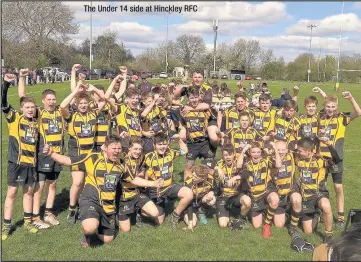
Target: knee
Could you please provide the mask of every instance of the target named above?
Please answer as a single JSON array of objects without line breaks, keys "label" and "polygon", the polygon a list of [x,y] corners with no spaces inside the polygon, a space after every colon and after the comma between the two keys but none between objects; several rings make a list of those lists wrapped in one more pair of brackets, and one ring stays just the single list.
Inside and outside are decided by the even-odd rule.
[{"label": "knee", "polygon": [[260,228],[261,227],[261,223],[258,223],[252,222],[253,227],[256,229]]},{"label": "knee", "polygon": [[334,189],[335,187],[335,192],[338,194],[342,194],[343,192],[343,188],[342,184],[335,184]]},{"label": "knee", "polygon": [[229,224],[225,221],[219,221],[218,223],[221,228],[226,228],[228,225]]},{"label": "knee", "polygon": [[269,203],[272,207],[277,206],[279,202],[279,198],[277,194],[275,193],[271,193],[269,197]]},{"label": "knee", "polygon": [[109,243],[113,241],[114,239],[114,237],[110,236],[104,236],[104,238],[103,242],[105,243]]},{"label": "knee", "polygon": [[7,194],[7,198],[11,200],[15,200],[16,199],[17,189],[13,190],[15,189],[8,189]]},{"label": "knee", "polygon": [[312,234],[313,233],[312,228],[304,228],[304,233],[307,234]]},{"label": "knee", "polygon": [[285,224],[285,221],[281,221],[277,220],[274,219],[274,225],[278,228],[283,228]]},{"label": "knee", "polygon": [[250,197],[246,196],[243,196],[241,199],[241,204],[248,208],[252,207],[251,206],[251,201]]},{"label": "knee", "polygon": [[99,228],[95,226],[91,226],[87,225],[88,226],[83,226],[83,230],[84,234],[91,235],[96,233],[98,229]]},{"label": "knee", "polygon": [[49,186],[49,190],[56,190],[56,182],[55,181],[53,182],[48,184]]},{"label": "knee", "polygon": [[130,232],[131,230],[130,226],[121,226],[120,228],[120,232],[127,233],[125,232]]},{"label": "knee", "polygon": [[148,215],[154,218],[158,217],[159,216],[159,212],[158,212],[157,208],[154,208],[150,210],[149,211]]},{"label": "knee", "polygon": [[73,180],[72,186],[78,189],[80,189],[83,183],[81,180],[75,180],[74,182]]}]

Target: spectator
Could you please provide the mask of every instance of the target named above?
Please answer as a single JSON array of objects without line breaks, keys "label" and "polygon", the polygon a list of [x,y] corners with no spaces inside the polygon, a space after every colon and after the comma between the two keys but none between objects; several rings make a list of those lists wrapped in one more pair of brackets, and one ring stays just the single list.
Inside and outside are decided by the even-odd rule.
[{"label": "spectator", "polygon": [[140,77],[142,78],[142,82],[138,85],[138,89],[140,90],[141,94],[144,94],[150,92],[152,89],[152,85],[151,83],[147,81],[147,78],[145,74],[144,74]]},{"label": "spectator", "polygon": [[32,76],[34,86],[35,84],[36,86],[37,80],[37,74],[36,69],[33,69]]},{"label": "spectator", "polygon": [[291,100],[292,98],[289,93],[289,90],[287,88],[283,88],[283,90],[282,90],[280,98],[274,99],[272,101],[272,106],[275,107],[279,108],[283,108],[284,105],[287,100]]}]

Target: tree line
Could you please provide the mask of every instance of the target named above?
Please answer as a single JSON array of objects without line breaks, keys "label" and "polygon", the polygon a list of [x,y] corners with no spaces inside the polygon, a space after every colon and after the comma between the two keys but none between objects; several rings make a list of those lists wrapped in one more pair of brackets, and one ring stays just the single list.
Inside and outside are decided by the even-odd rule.
[{"label": "tree line", "polygon": [[[2,44],[3,48],[2,54],[7,68],[38,68],[49,66],[49,60],[56,57],[59,61],[59,68],[70,69],[73,64],[78,63],[85,65],[89,65],[90,40],[86,39],[78,45],[69,36],[79,33],[79,25],[74,22],[74,11],[68,6],[60,2],[3,2],[3,9]],[[147,48],[139,55],[134,57],[130,50],[119,40],[116,32],[106,31],[94,38],[92,45],[93,60],[91,68],[97,68],[117,70],[119,64],[123,64],[132,70],[139,72],[151,72],[158,73],[166,70],[166,54],[168,54],[168,73],[171,74],[174,68],[188,65],[192,68],[203,68],[209,71],[213,71],[213,51],[207,51],[203,37],[185,34],[180,36],[173,41],[160,43],[156,48]],[[265,50],[257,40],[253,40],[241,38],[232,43],[221,43],[217,45],[216,60],[216,70],[244,69],[247,74],[273,80],[305,81],[307,79],[308,59],[311,58],[311,70],[310,81],[316,82],[333,81],[336,75],[337,67],[337,57],[328,55],[321,58],[307,53],[303,53],[290,62],[285,62],[284,57],[276,57],[271,50]],[[351,56],[342,56],[340,61],[341,69],[361,69],[361,54],[355,54]],[[341,82],[361,82],[361,72],[341,72]]]}]

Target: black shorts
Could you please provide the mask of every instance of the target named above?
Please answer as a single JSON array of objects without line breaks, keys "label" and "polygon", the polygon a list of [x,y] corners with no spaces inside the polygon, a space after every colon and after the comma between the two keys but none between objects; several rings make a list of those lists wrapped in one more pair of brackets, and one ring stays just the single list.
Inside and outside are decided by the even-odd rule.
[{"label": "black shorts", "polygon": [[164,195],[160,197],[152,198],[151,199],[155,204],[158,210],[159,214],[159,216],[161,216],[165,214],[164,210],[165,208],[165,204],[170,200],[174,200],[178,198],[178,192],[181,190],[182,186],[175,184],[173,184]]},{"label": "black shorts", "polygon": [[8,177],[8,186],[33,185],[32,184],[37,181],[36,180],[36,168],[32,166],[27,166],[19,165],[15,163],[8,161],[7,171]]},{"label": "black shorts", "polygon": [[[241,193],[240,194],[233,196],[227,197],[229,196],[221,196],[217,197],[216,204],[217,216],[218,218],[223,217],[237,216],[241,213],[239,208],[241,205],[240,201],[241,197],[245,194]],[[230,209],[227,207],[227,203],[229,207],[229,201],[233,202]]]},{"label": "black shorts", "polygon": [[154,151],[154,147],[153,140],[152,138],[142,137],[142,141],[143,153],[144,155],[150,152]]},{"label": "black shorts", "polygon": [[40,182],[48,180],[54,180],[54,181],[58,179],[60,172],[44,172],[38,171],[37,174],[37,178],[36,182]]},{"label": "black shorts", "polygon": [[275,212],[275,214],[285,214],[289,209],[290,211],[291,205],[290,201],[292,193],[296,193],[295,191],[291,191],[288,195],[284,196],[280,196],[279,194],[279,202],[278,207]]},{"label": "black shorts", "polygon": [[116,228],[115,214],[106,214],[103,208],[98,204],[88,200],[84,199],[80,199],[79,201],[80,213],[80,220],[82,221],[86,219],[93,218],[97,219],[99,222],[98,233],[103,235],[110,236],[115,236],[115,226]]},{"label": "black shorts", "polygon": [[206,139],[205,141],[193,143],[187,143],[188,151],[186,155],[186,159],[190,161],[194,161],[198,158],[203,158],[203,164],[205,164],[209,167],[213,169],[215,165],[215,160],[214,162],[215,154],[212,152],[210,144],[209,139]]},{"label": "black shorts", "polygon": [[251,216],[254,217],[259,215],[259,214],[264,212],[268,207],[268,203],[267,199],[268,195],[272,192],[268,192],[265,194],[260,198],[256,200],[252,198],[252,203],[251,212],[252,210]]},{"label": "black shorts", "polygon": [[119,218],[118,216],[119,221],[125,221],[129,219],[131,214],[133,214],[136,210],[136,208],[142,209],[150,200],[147,195],[141,194],[136,195],[133,199],[126,201],[120,201],[119,206],[119,213],[118,211]]},{"label": "black shorts", "polygon": [[46,173],[49,172],[56,172],[58,173],[62,171],[62,166],[53,160],[50,156],[46,156],[42,154],[39,153],[38,155],[37,166],[37,171]]},{"label": "black shorts", "polygon": [[328,192],[323,192],[325,193],[319,193],[319,195],[314,198],[307,200],[302,202],[302,219],[303,221],[307,221],[313,219],[315,214],[316,209],[319,207],[319,202],[322,198],[326,198],[329,199],[329,195]]},{"label": "black shorts", "polygon": [[217,120],[213,119],[208,122],[208,126],[217,126]]},{"label": "black shorts", "polygon": [[342,184],[342,177],[344,168],[343,163],[343,161],[336,165],[328,167],[328,173],[331,173],[334,185],[335,184]]}]

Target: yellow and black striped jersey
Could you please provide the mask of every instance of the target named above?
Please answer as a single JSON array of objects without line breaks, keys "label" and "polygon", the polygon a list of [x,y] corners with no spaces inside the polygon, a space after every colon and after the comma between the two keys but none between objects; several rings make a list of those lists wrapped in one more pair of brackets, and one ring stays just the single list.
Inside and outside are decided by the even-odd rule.
[{"label": "yellow and black striped jersey", "polygon": [[123,181],[121,185],[122,186],[122,190],[121,201],[127,201],[134,198],[136,196],[140,193],[138,187],[132,184],[131,183],[131,182],[137,175],[139,171],[142,164],[143,158],[143,157],[136,159],[128,155],[126,155],[123,160],[125,168],[125,173],[123,177]]},{"label": "yellow and black striped jersey", "polygon": [[234,160],[234,161],[229,167],[224,160],[220,160],[217,164],[217,167],[223,171],[225,176],[223,182],[221,179],[219,185],[220,191],[220,195],[223,196],[228,196],[226,197],[234,196],[240,193],[240,186],[241,180],[237,180],[233,185],[234,186],[229,186],[228,183],[229,180],[238,175],[236,172],[237,168],[236,169],[237,164],[237,160]]},{"label": "yellow and black striped jersey", "polygon": [[72,165],[78,165],[80,170],[86,173],[85,182],[81,197],[93,202],[101,205],[107,214],[114,214],[116,210],[115,205],[116,189],[121,180],[125,170],[124,166],[118,162],[114,162],[105,159],[104,155],[100,153],[89,153],[91,154],[82,155],[75,157],[71,157],[71,161]]},{"label": "yellow and black striped jersey", "polygon": [[306,200],[314,198],[318,198],[318,194],[321,192],[327,192],[326,183],[326,175],[327,171],[326,171],[328,164],[328,160],[317,156],[313,156],[312,158],[307,160],[295,159],[295,162],[299,172],[300,184],[300,188],[302,197]]},{"label": "yellow and black striped jersey", "polygon": [[228,130],[232,128],[240,127],[239,118],[239,114],[244,111],[245,112],[246,112],[250,115],[250,119],[251,125],[252,125],[254,117],[253,113],[251,110],[247,109],[240,111],[235,107],[237,106],[234,106],[227,109],[223,112],[223,120],[222,120],[225,130]]},{"label": "yellow and black striped jersey", "polygon": [[234,99],[229,95],[224,95],[221,100],[220,103],[220,111],[223,112],[234,105]]},{"label": "yellow and black striped jersey", "polygon": [[63,151],[64,144],[65,122],[64,118],[62,116],[61,111],[58,106],[52,113],[48,111],[43,108],[38,108],[38,113],[37,111],[38,116],[39,126],[39,148],[38,152],[42,153],[42,150],[45,144],[51,144],[53,152],[60,153],[60,155]]},{"label": "yellow and black striped jersey", "polygon": [[246,171],[247,170],[252,173],[251,174],[248,179],[248,182],[252,197],[256,200],[263,196],[267,191],[269,187],[271,180],[271,170],[273,166],[272,160],[268,157],[266,158],[261,158],[258,163],[254,163],[252,162],[254,161],[250,160],[245,164]]},{"label": "yellow and black striped jersey", "polygon": [[122,104],[117,104],[116,117],[117,128],[119,133],[124,132],[122,131],[128,132],[131,138],[136,137],[141,137],[142,135],[141,128],[140,115],[138,111],[132,109],[126,105]]},{"label": "yellow and black striped jersey", "polygon": [[166,125],[165,127],[164,117],[166,121],[167,114],[166,116],[167,112],[163,109],[159,108],[158,106],[154,106],[150,113],[149,112],[145,118],[141,117],[142,130],[147,132],[151,130],[155,133],[160,133],[160,132],[164,133],[167,132]]},{"label": "yellow and black striped jersey", "polygon": [[228,137],[230,142],[234,147],[236,151],[237,155],[241,153],[246,145],[251,143],[255,141],[261,141],[262,138],[258,135],[257,131],[252,127],[250,127],[246,129],[238,128],[233,128],[229,130],[226,134]]},{"label": "yellow and black striped jersey", "polygon": [[213,175],[209,174],[206,180],[199,183],[198,184],[194,183],[193,182],[193,177],[191,176],[188,177],[185,182],[185,185],[193,191],[194,199],[198,200],[202,198],[213,189],[214,183],[214,179]]},{"label": "yellow and black striped jersey", "polygon": [[[102,110],[98,113],[96,125],[95,140],[95,145],[98,146],[102,146],[105,142],[106,137],[111,133],[110,130],[111,119],[112,117],[111,112],[111,108],[109,104],[106,104]],[[88,106],[92,109],[97,109],[98,105],[93,102],[95,101],[91,101]]]},{"label": "yellow and black striped jersey", "polygon": [[208,137],[207,132],[208,123],[211,117],[211,114],[209,110],[207,111],[202,111],[190,112],[186,115],[181,117],[181,121],[182,125],[186,128],[187,134],[187,140],[191,142],[194,142],[201,141]]},{"label": "yellow and black striped jersey", "polygon": [[[341,159],[343,159],[343,149],[346,126],[350,123],[351,119],[351,113],[341,113],[341,112],[332,117],[327,117],[326,114],[319,114],[319,131],[324,130],[325,132],[323,136],[325,136],[329,138],[335,148]],[[326,144],[322,143],[320,145],[320,152],[322,156],[330,158],[331,155]]]},{"label": "yellow and black striped jersey", "polygon": [[272,178],[280,196],[284,196],[289,194],[290,192],[296,188],[295,185],[295,181],[294,177],[295,173],[295,163],[294,158],[292,153],[287,153],[289,154],[286,154],[282,161],[281,167],[277,169],[275,168],[272,169]]},{"label": "yellow and black striped jersey", "polygon": [[319,118],[318,112],[316,115],[310,116],[306,114],[302,114],[298,117],[300,124],[300,126],[298,132],[298,140],[302,139],[300,138],[308,137],[313,138],[317,136],[318,132],[318,116]]},{"label": "yellow and black striped jersey", "polygon": [[212,92],[212,101],[211,106],[214,110],[219,111],[221,107],[221,101],[223,97],[220,93]]},{"label": "yellow and black striped jersey", "polygon": [[253,128],[254,128],[263,136],[267,135],[274,130],[275,125],[275,121],[277,113],[278,112],[274,109],[270,109],[269,111],[265,112],[264,112],[257,108],[252,112],[254,113]]},{"label": "yellow and black striped jersey", "polygon": [[77,112],[72,112],[68,120],[69,124],[68,132],[70,137],[68,142],[69,148],[69,153],[71,156],[75,156],[89,153],[93,150],[95,142],[96,124],[97,120],[98,112],[97,110],[91,109],[90,111],[84,114]]},{"label": "yellow and black striped jersey", "polygon": [[211,105],[212,101],[212,87],[208,85],[205,83],[203,83],[199,90],[202,98],[202,102],[206,103],[210,105]]},{"label": "yellow and black striped jersey", "polygon": [[37,150],[39,129],[38,122],[36,118],[30,119],[26,118],[23,114],[18,112],[10,105],[7,108],[3,109],[8,125],[9,133],[9,143],[7,155],[8,155],[8,161],[19,165],[28,166],[36,166]]},{"label": "yellow and black striped jersey", "polygon": [[297,117],[293,117],[293,118],[288,120],[283,116],[281,116],[276,118],[275,125],[275,129],[276,135],[275,139],[278,140],[285,141],[289,147],[290,151],[295,149],[295,145],[297,142],[298,131],[300,127],[300,123],[298,118]]},{"label": "yellow and black striped jersey", "polygon": [[146,178],[150,180],[155,181],[161,177],[164,181],[164,185],[160,188],[149,188],[149,194],[151,198],[160,197],[167,193],[167,192],[173,183],[173,172],[174,166],[173,162],[174,158],[178,156],[179,152],[175,150],[170,150],[163,155],[159,155],[156,151],[151,152],[145,155],[145,158],[142,167],[143,171],[144,169]]}]

